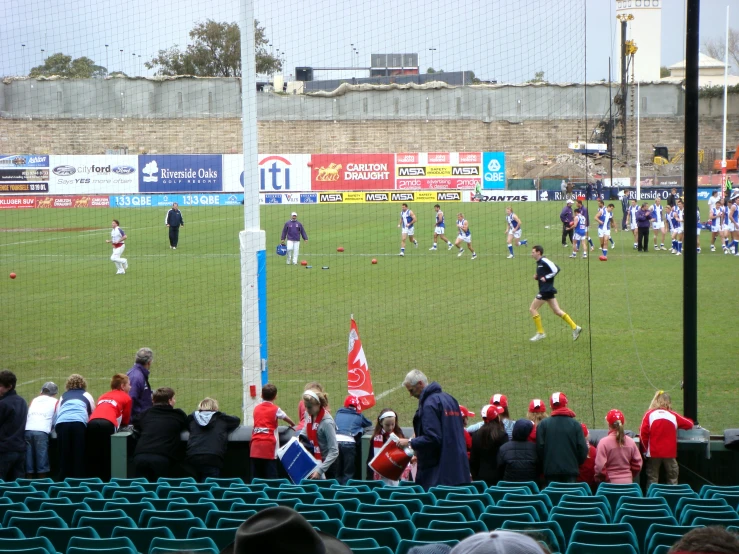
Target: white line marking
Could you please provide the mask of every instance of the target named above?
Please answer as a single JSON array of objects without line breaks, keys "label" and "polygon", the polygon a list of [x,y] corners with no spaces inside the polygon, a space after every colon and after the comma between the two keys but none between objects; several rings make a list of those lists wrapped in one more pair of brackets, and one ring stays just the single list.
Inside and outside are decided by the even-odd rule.
[{"label": "white line marking", "polygon": [[389,395],[402,388],[404,387],[401,383],[400,385],[388,390],[381,393],[375,397],[375,400],[380,400],[385,397]]},{"label": "white line marking", "polygon": [[43,377],[38,379],[35,379],[33,380],[20,383],[19,383],[15,386],[23,386],[35,383],[35,382],[44,381]]}]

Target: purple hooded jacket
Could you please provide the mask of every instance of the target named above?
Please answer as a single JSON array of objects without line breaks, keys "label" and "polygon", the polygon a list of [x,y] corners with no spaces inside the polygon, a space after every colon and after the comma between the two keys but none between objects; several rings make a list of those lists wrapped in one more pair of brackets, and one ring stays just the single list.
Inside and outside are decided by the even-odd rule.
[{"label": "purple hooded jacket", "polygon": [[152,390],[150,386],[148,378],[150,373],[148,369],[139,364],[135,364],[127,373],[130,381],[131,388],[129,394],[132,400],[131,420],[137,415],[152,407],[153,403],[152,398]]}]

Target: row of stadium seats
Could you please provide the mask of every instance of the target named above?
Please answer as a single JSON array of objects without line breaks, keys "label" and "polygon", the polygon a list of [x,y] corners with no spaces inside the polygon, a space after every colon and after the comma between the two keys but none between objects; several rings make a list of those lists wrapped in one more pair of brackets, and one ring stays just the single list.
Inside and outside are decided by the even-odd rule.
[{"label": "row of stadium seats", "polygon": [[277,505],[282,500],[302,514],[314,527],[340,538],[362,538],[368,528],[388,538],[386,546],[396,548],[400,540],[459,540],[472,533],[503,528],[514,523],[530,527],[549,526],[557,541],[549,541],[557,552],[576,540],[572,536],[581,524],[589,523],[594,536],[630,532],[638,551],[647,552],[647,535],[652,524],[666,525],[676,534],[685,532],[694,526],[710,525],[739,526],[739,514],[721,499],[722,505],[714,505],[715,499],[685,498],[685,503],[679,505],[680,521],[668,512],[666,502],[660,497],[621,497],[612,519],[607,501],[602,497],[567,496],[556,506],[547,506],[548,497],[542,494],[510,495],[496,504],[483,505],[484,494],[469,494],[464,501],[448,499],[424,505],[418,497],[429,493],[410,493],[409,498],[380,500],[373,504],[361,504],[356,498],[337,502],[320,498],[313,503],[304,503],[292,498],[248,504],[234,501],[230,510],[222,510],[211,502],[186,503],[171,500],[165,510],[155,509],[150,502],[128,503],[119,499],[107,501],[102,510],[93,510],[86,504],[49,501],[41,505],[39,511],[31,511],[22,503],[0,504],[2,518],[1,539],[17,539],[35,536],[40,528],[46,533],[60,533],[68,538],[74,535],[75,528],[86,528],[103,538],[113,537],[117,529],[129,529],[133,535],[139,530],[164,527],[170,532],[166,538],[184,539],[198,533],[206,535],[210,530],[219,531],[219,541],[226,540],[224,529],[235,530],[242,522],[264,508]]}]

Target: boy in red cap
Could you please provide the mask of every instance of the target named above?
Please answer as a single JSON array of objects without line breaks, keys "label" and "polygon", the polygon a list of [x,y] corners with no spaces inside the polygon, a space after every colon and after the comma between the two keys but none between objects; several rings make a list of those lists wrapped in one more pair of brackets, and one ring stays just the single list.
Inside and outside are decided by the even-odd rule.
[{"label": "boy in red cap", "polygon": [[508,408],[508,401],[506,395],[497,393],[490,398],[490,404],[497,406],[504,410],[499,414],[509,439],[510,441],[512,438],[512,431],[515,422],[511,420]]},{"label": "boy in red cap", "polygon": [[546,406],[543,400],[537,398],[530,401],[527,415],[527,419],[531,421],[534,425],[529,438],[529,441],[536,442],[536,436],[537,428],[541,421],[548,417],[546,410]]},{"label": "boy in red cap", "polygon": [[595,462],[595,480],[619,484],[632,484],[642,467],[642,458],[637,445],[631,437],[625,436],[624,432],[625,418],[622,412],[614,409],[609,411],[605,418],[609,428],[609,435],[599,441]]},{"label": "boy in red cap", "polygon": [[580,466],[579,473],[577,481],[587,483],[593,493],[596,489],[595,468],[596,448],[589,442],[589,432],[586,424],[582,423],[581,425],[584,437],[587,444],[588,450],[587,458]]},{"label": "boy in red cap", "polygon": [[336,477],[340,484],[344,485],[356,475],[356,460],[361,460],[361,438],[366,428],[371,428],[373,424],[361,413],[361,406],[357,398],[349,394],[345,399],[343,406],[337,411],[334,419],[337,427],[337,439],[339,451],[339,458],[336,466]]},{"label": "boy in red cap", "polygon": [[536,438],[537,452],[543,463],[544,478],[548,482],[576,482],[579,474],[579,467],[587,459],[588,449],[581,425],[575,418],[575,413],[567,407],[567,396],[561,392],[555,392],[550,396],[551,416],[543,421],[538,426]]}]

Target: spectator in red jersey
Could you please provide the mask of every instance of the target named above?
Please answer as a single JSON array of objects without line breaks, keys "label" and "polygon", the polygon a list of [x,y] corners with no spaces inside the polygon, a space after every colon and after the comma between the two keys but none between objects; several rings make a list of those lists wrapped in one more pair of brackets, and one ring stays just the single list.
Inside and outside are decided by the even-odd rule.
[{"label": "spectator in red jersey", "polygon": [[[301,398],[298,405],[298,423],[295,427],[295,432],[300,432],[305,425],[306,411],[303,399]],[[304,391],[311,390],[317,390],[323,392],[324,390],[321,384],[317,382],[309,382],[304,386]]]},{"label": "spectator in red jersey", "polygon": [[[385,408],[380,411],[370,442],[370,447],[367,462],[369,463],[380,451],[393,433],[400,438],[406,438],[399,424],[397,413],[393,410]],[[384,481],[388,486],[399,486],[400,482],[388,479],[372,471],[372,479]],[[411,467],[409,463],[400,480],[411,480]]]},{"label": "spectator in red jersey", "polygon": [[129,425],[132,408],[132,400],[128,393],[131,387],[129,377],[124,374],[115,374],[112,379],[110,385],[111,390],[99,397],[97,405],[91,415],[86,432],[86,455],[88,463],[88,472],[90,476],[100,478],[107,483],[111,477],[111,466],[110,437],[117,432],[120,427]]},{"label": "spectator in red jersey", "polygon": [[262,388],[261,397],[263,401],[255,407],[253,414],[254,423],[250,448],[250,453],[252,473],[252,477],[263,478],[278,478],[277,451],[279,446],[278,427],[280,418],[291,426],[295,426],[293,420],[279,407],[274,402],[277,396],[277,387],[272,384],[267,384]]},{"label": "spectator in red jersey", "polygon": [[472,438],[470,432],[468,432],[467,428],[470,417],[474,417],[475,413],[471,412],[464,406],[460,405],[460,412],[462,416],[464,428],[465,441],[467,450],[467,456],[469,460],[472,444]]},{"label": "spectator in red jersey", "polygon": [[548,417],[546,410],[546,406],[543,400],[537,398],[530,401],[527,415],[527,419],[531,421],[534,425],[528,440],[532,442],[536,442],[536,434],[537,428],[541,421]]},{"label": "spectator in red jersey", "polygon": [[640,429],[641,446],[646,458],[647,488],[650,484],[659,482],[659,473],[661,466],[665,467],[667,484],[678,484],[679,467],[676,460],[677,452],[677,429],[689,430],[693,428],[693,422],[671,410],[671,396],[663,391],[657,391],[648,410],[643,417]]},{"label": "spectator in red jersey", "polygon": [[609,411],[606,418],[609,428],[609,435],[600,440],[598,444],[595,465],[595,480],[619,484],[632,484],[642,467],[642,457],[634,440],[624,434],[625,417],[621,411],[613,409]]},{"label": "spectator in red jersey", "polygon": [[592,491],[595,491],[596,487],[595,476],[595,468],[596,448],[589,442],[589,431],[585,423],[581,424],[584,437],[587,444],[588,451],[586,460],[581,464],[577,481],[587,483]]}]

